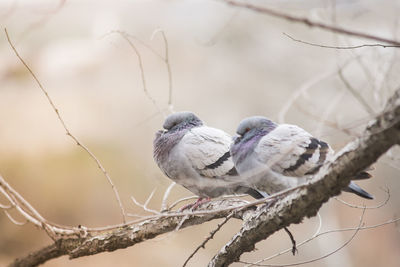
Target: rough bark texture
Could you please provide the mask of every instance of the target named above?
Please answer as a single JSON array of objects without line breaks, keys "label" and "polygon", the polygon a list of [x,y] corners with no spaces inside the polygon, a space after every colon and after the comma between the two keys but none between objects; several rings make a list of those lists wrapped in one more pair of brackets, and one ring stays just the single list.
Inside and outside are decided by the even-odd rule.
[{"label": "rough bark texture", "polygon": [[[210,261],[209,266],[227,266],[238,260],[243,253],[253,250],[256,243],[266,238],[275,232],[293,223],[300,223],[304,217],[315,216],[322,204],[326,202],[329,198],[338,194],[348,185],[350,177],[361,171],[373,163],[392,146],[400,143],[400,88],[389,101],[384,111],[371,121],[363,136],[350,143],[337,154],[332,162],[325,164],[311,182],[288,192],[275,199],[268,207],[262,206],[255,210],[247,210],[246,214],[242,213],[235,216],[244,220],[242,229]],[[155,237],[164,233],[174,231],[182,221],[182,216],[152,218],[142,222],[84,238],[66,238],[57,240],[54,244],[44,248],[25,257],[14,261],[10,266],[36,266],[50,259],[65,255],[75,258],[128,247]],[[180,228],[198,224],[214,219],[226,217],[232,210],[226,210],[222,212],[191,216],[184,221]],[[199,210],[211,210],[237,206],[245,202],[231,199],[214,201],[201,206]]]},{"label": "rough bark texture", "polygon": [[16,266],[25,267],[36,266],[42,264],[51,259],[59,257],[65,254],[62,253],[62,252],[55,243],[51,245],[50,245],[28,255],[23,258],[19,259],[17,259],[9,266]]},{"label": "rough bark texture", "polygon": [[389,101],[383,113],[377,116],[377,118],[370,122],[363,136],[350,143],[338,153],[333,161],[323,166],[323,167],[310,183],[299,188],[267,208],[263,207],[248,220],[244,223],[242,228],[239,233],[234,236],[230,242],[226,244],[210,262],[208,266],[227,266],[238,260],[243,253],[251,251],[255,248],[256,243],[267,238],[275,232],[293,223],[300,223],[304,217],[315,216],[322,204],[328,201],[330,197],[337,195],[347,186],[350,180],[349,178],[371,165],[384,153],[392,146],[399,143],[400,139],[400,89],[398,89],[394,95]]},{"label": "rough bark texture", "polygon": [[[231,209],[217,213],[213,213],[200,215],[190,216],[185,219],[181,216],[174,216],[168,217],[168,213],[163,213],[164,217],[155,218],[146,220],[140,223],[131,225],[85,238],[63,238],[58,240],[52,245],[45,247],[22,258],[17,259],[8,266],[12,267],[20,266],[36,266],[45,262],[48,260],[65,255],[69,255],[70,259],[96,254],[107,251],[112,251],[132,246],[136,244],[153,238],[164,233],[174,231],[180,224],[179,229],[194,225],[198,225],[211,220],[225,217],[231,213]],[[224,199],[203,204],[198,208],[198,212],[224,208],[233,208],[248,203],[239,199]],[[249,216],[248,214],[254,212],[255,208],[247,208],[235,214],[234,218],[242,219],[242,216]]]}]

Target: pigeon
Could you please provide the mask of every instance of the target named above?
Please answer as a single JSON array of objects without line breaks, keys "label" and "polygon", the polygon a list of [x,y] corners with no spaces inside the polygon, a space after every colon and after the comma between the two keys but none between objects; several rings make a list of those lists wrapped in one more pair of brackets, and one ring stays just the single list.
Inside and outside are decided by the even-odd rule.
[{"label": "pigeon", "polygon": [[[237,135],[234,139],[230,151],[236,168],[239,174],[243,177],[253,177],[254,181],[253,189],[263,190],[267,194],[272,194],[298,185],[306,182],[313,174],[317,173],[320,168],[334,153],[333,149],[324,141],[319,140],[303,129],[295,125],[287,124],[278,124],[265,117],[259,116],[252,116],[241,121],[237,129]],[[373,199],[373,196],[351,181],[349,185],[344,191],[350,192],[367,199]],[[370,178],[372,176],[364,170],[351,179],[358,180]],[[263,177],[263,172],[267,169],[283,175],[279,177]]]},{"label": "pigeon", "polygon": [[[206,200],[223,195],[240,194],[248,194],[256,199],[260,199],[269,196],[264,192],[260,191],[242,184],[243,181],[238,174],[233,162],[230,152],[230,148],[233,140],[230,135],[221,130],[206,126],[193,112],[179,112],[171,114],[167,117],[163,125],[164,130],[157,131],[153,144],[153,156],[157,164],[164,174],[174,181],[183,186],[200,198],[195,203],[184,206],[181,211],[189,207],[194,209]],[[284,227],[292,242],[292,250],[293,256],[297,250],[296,247],[296,242],[288,228]]]},{"label": "pigeon", "polygon": [[199,201],[204,198],[208,199],[217,197],[222,195],[241,194],[249,194],[256,198],[263,198],[264,196],[256,190],[240,185],[240,180],[230,154],[230,148],[232,141],[232,137],[223,131],[218,129],[206,126],[194,113],[185,111],[173,113],[167,117],[163,125],[164,130],[157,131],[153,144],[153,156],[157,164],[164,174],[177,183],[181,185],[199,197]]}]

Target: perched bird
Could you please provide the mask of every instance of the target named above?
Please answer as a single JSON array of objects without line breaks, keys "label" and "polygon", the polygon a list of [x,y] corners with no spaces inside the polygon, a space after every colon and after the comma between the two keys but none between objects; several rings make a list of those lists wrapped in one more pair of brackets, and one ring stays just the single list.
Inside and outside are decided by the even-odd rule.
[{"label": "perched bird", "polygon": [[[212,198],[229,194],[249,194],[257,198],[263,197],[257,190],[242,186],[230,154],[230,146],[232,142],[232,137],[228,134],[221,130],[206,126],[193,112],[178,112],[172,114],[167,117],[163,125],[164,130],[157,131],[153,146],[153,156],[157,164],[160,168],[168,177],[189,190],[201,198]],[[238,182],[232,182],[232,177]]]},{"label": "perched bird", "polygon": [[[230,150],[236,168],[239,174],[244,177],[259,176],[256,188],[264,191],[268,194],[272,194],[279,191],[296,186],[307,181],[311,174],[315,174],[323,164],[334,152],[328,144],[314,137],[309,133],[303,129],[297,126],[288,124],[278,124],[264,117],[258,116],[254,116],[245,119],[241,121],[237,129],[238,136],[235,138]],[[373,199],[373,196],[366,192],[353,182],[352,181],[344,191],[350,192],[367,199]],[[266,168],[283,175],[277,178],[269,177],[261,181],[263,173]],[[372,176],[366,172],[359,172],[352,180],[366,179]]]},{"label": "perched bird", "polygon": [[[230,147],[232,143],[232,137],[228,134],[221,130],[206,126],[193,112],[179,112],[171,114],[167,117],[163,125],[164,130],[157,131],[153,146],[153,156],[157,164],[160,168],[168,177],[200,197],[197,202],[187,206],[194,208],[198,206],[202,202],[204,198],[208,199],[229,194],[248,194],[257,199],[263,198],[267,196],[264,192],[259,191],[245,185],[242,185],[243,181],[238,174],[231,157],[230,152]],[[295,254],[296,250],[296,243],[290,231],[284,227],[292,242],[292,253]]]}]

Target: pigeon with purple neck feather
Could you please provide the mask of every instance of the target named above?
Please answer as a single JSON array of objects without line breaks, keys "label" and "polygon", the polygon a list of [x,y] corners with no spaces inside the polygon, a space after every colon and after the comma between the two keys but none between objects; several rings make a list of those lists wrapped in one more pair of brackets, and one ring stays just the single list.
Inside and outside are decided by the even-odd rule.
[{"label": "pigeon with purple neck feather", "polygon": [[[293,187],[306,182],[313,174],[317,173],[324,162],[332,156],[334,152],[328,144],[314,137],[303,129],[295,125],[285,124],[277,124],[266,118],[261,116],[254,116],[242,120],[237,129],[238,136],[235,138],[230,150],[236,168],[239,174],[244,177],[251,177],[258,176],[256,188],[270,194]],[[372,199],[374,197],[352,182],[348,186],[344,191],[350,192],[367,199]],[[263,182],[263,172],[267,169],[283,175],[275,178],[271,176],[265,177]],[[372,176],[368,173],[364,171],[356,175],[352,180],[357,180],[366,179]]]},{"label": "pigeon with purple neck feather", "polygon": [[[153,146],[153,156],[157,164],[160,168],[170,179],[183,186],[196,195],[201,198],[214,198],[222,195],[235,194],[249,194],[257,198],[263,197],[258,191],[241,185],[241,182],[235,168],[229,151],[232,140],[230,135],[221,130],[206,126],[193,112],[178,112],[172,114],[167,117],[163,125],[164,130],[157,131]],[[236,182],[232,182],[228,177],[235,179],[236,177]]]},{"label": "pigeon with purple neck feather", "polygon": [[[168,116],[163,125],[164,130],[157,131],[153,146],[153,156],[157,164],[160,168],[168,177],[200,197],[195,204],[186,205],[182,210],[188,207],[195,208],[202,203],[203,198],[209,199],[223,195],[234,194],[248,194],[257,199],[263,198],[268,195],[246,185],[238,174],[231,157],[230,150],[232,139],[230,135],[221,130],[206,126],[193,112],[178,112]],[[296,253],[296,242],[288,229],[284,227],[292,242],[292,254]]]}]

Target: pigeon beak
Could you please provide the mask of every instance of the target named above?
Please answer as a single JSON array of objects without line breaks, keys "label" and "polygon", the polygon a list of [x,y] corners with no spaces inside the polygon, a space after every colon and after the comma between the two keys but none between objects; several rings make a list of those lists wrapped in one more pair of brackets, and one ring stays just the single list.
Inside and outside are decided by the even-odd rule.
[{"label": "pigeon beak", "polygon": [[233,138],[233,143],[236,144],[239,142],[240,142],[241,138],[241,136],[238,136],[238,135]]},{"label": "pigeon beak", "polygon": [[161,136],[167,132],[167,130],[161,130],[157,131],[157,136]]}]

